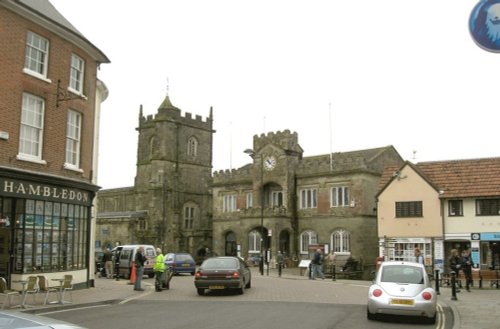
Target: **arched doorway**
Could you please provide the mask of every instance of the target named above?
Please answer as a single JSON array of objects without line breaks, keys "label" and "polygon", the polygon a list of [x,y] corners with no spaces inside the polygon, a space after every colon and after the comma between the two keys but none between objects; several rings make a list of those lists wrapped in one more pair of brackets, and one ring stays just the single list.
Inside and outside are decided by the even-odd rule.
[{"label": "arched doorway", "polygon": [[289,256],[290,254],[290,232],[286,230],[284,230],[279,233],[278,250],[279,251],[280,251],[284,254],[282,255]]},{"label": "arched doorway", "polygon": [[235,233],[231,231],[232,232],[228,232],[225,237],[225,255],[228,256],[237,256],[237,252],[236,235]]}]

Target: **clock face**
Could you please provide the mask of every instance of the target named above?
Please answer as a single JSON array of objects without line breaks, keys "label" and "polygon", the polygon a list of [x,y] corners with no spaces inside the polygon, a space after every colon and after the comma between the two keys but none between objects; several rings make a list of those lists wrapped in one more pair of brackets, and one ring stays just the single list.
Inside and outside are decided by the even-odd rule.
[{"label": "clock face", "polygon": [[264,159],[264,165],[265,169],[269,171],[274,169],[276,165],[276,160],[274,156],[269,156]]}]

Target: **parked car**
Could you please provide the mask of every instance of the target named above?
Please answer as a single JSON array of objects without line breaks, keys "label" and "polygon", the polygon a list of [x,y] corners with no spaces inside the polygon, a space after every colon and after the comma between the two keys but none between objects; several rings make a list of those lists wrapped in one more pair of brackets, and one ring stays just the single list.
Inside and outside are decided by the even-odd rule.
[{"label": "parked car", "polygon": [[135,259],[136,252],[140,246],[144,246],[144,252],[146,259],[144,266],[143,274],[148,276],[150,278],[154,277],[154,273],[153,268],[156,256],[156,250],[154,246],[150,245],[142,245],[139,244],[135,245],[123,245],[113,248],[112,252],[115,269],[116,272],[117,255],[119,262],[119,274],[121,278],[129,279],[131,275],[132,265]]},{"label": "parked car", "polygon": [[372,285],[370,286],[368,294],[367,315],[368,319],[374,319],[383,314],[402,316],[420,316],[425,323],[435,323],[436,317],[437,296],[435,291],[432,287],[424,265],[419,263],[396,261],[382,262]]},{"label": "parked car", "polygon": [[25,328],[36,329],[36,328],[45,329],[51,328],[56,329],[84,329],[86,328],[77,325],[66,322],[32,314],[28,314],[20,312],[8,311],[0,311],[0,328],[4,328],[19,329]]},{"label": "parked car", "polygon": [[164,262],[173,273],[175,275],[182,273],[188,273],[192,275],[195,275],[196,268],[196,264],[191,254],[187,253],[166,253]]},{"label": "parked car", "polygon": [[238,294],[243,294],[245,288],[251,288],[251,271],[242,258],[225,256],[227,257],[214,257],[206,259],[200,266],[196,272],[194,283],[199,295],[204,295],[206,289],[213,290],[219,290],[232,289],[237,290]]}]

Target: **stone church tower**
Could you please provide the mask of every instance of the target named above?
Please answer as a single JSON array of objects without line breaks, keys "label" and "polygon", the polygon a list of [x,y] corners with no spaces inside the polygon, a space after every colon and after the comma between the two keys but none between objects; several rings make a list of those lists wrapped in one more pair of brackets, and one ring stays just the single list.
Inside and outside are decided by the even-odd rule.
[{"label": "stone church tower", "polygon": [[212,164],[213,130],[212,108],[206,121],[197,115],[193,118],[190,112],[181,117],[181,110],[172,105],[167,94],[156,115],[144,117],[141,110],[139,116],[137,162],[137,173],[135,179],[135,197],[136,209],[148,210],[147,223],[144,223],[144,234],[148,235],[147,241],[156,246],[161,247],[164,252],[177,251],[189,252],[194,255],[203,255],[206,248],[212,246],[211,233],[211,197],[210,193]]}]

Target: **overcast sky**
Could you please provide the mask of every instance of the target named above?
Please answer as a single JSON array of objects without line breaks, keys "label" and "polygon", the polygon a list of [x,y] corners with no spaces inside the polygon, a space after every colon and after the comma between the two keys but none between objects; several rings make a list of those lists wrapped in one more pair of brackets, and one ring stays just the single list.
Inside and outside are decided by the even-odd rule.
[{"label": "overcast sky", "polygon": [[102,105],[98,184],[104,188],[133,186],[136,172],[138,111],[141,104],[145,115],[156,113],[168,90],[173,105],[186,112],[206,118],[213,106],[214,124],[213,171],[240,167],[252,161],[243,150],[253,147],[253,136],[265,132],[289,130],[297,133],[305,156],[309,156],[393,145],[404,159],[415,162],[499,156],[499,99],[500,55],[483,50],[474,43],[468,29],[469,15],[479,0],[392,0],[320,1],[270,0],[159,0],[155,1],[49,0],[64,16],[111,60],[111,64],[103,64],[97,76],[109,87],[109,97]]}]

